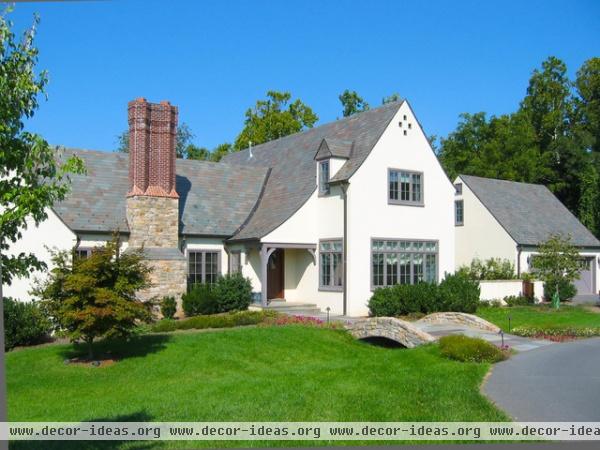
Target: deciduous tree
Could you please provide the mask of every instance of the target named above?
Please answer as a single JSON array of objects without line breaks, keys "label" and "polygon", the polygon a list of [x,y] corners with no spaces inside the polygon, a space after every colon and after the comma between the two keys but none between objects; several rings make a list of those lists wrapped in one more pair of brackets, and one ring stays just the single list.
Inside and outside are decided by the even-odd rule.
[{"label": "deciduous tree", "polygon": [[343,109],[343,116],[347,117],[357,113],[365,111],[369,109],[369,104],[355,91],[351,91],[347,89],[343,93],[339,95],[339,99],[342,105]]},{"label": "deciduous tree", "polygon": [[255,106],[246,110],[244,128],[237,137],[234,144],[235,151],[247,148],[251,144],[256,145],[292,134],[312,127],[317,122],[318,117],[309,106],[298,99],[291,101],[292,97],[289,92],[267,91],[267,99],[257,101]]},{"label": "deciduous tree", "polygon": [[38,285],[34,293],[41,299],[42,306],[55,321],[58,329],[65,333],[73,340],[83,340],[87,345],[89,358],[94,359],[93,344],[97,338],[124,337],[130,335],[138,320],[146,321],[151,318],[150,304],[136,299],[136,292],[150,286],[149,277],[151,270],[143,261],[141,250],[130,250],[121,254],[119,237],[115,236],[105,246],[95,248],[87,258],[77,258],[74,251],[57,251],[53,253],[54,268],[47,279]]}]

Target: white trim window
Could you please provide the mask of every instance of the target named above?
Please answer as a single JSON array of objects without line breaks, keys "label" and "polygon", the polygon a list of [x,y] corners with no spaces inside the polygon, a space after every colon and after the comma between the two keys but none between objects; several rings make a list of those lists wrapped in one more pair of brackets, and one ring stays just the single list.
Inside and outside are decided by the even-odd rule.
[{"label": "white trim window", "polygon": [[343,286],[343,242],[340,238],[335,240],[326,240],[320,241],[319,248],[319,290],[341,291]]},{"label": "white trim window", "polygon": [[418,172],[395,169],[388,169],[388,203],[393,204],[412,205],[423,206],[423,182],[424,176],[422,172]]},{"label": "white trim window", "polygon": [[456,200],[455,203],[455,224],[456,226],[460,226],[464,225],[464,201],[462,200]]},{"label": "white trim window", "polygon": [[434,241],[417,241],[403,240],[373,239],[371,253],[371,289],[398,284],[415,284],[421,282],[435,283],[438,279],[438,243]]},{"label": "white trim window", "polygon": [[324,160],[319,162],[319,195],[328,195],[330,192],[330,182],[329,184],[330,176],[330,160]]},{"label": "white trim window", "polygon": [[191,287],[196,284],[215,284],[220,274],[220,251],[204,250],[190,250],[188,253],[188,287]]}]

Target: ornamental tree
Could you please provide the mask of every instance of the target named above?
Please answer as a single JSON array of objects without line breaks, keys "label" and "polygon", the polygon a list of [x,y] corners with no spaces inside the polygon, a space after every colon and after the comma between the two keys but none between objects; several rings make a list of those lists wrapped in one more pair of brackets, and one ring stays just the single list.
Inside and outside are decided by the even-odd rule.
[{"label": "ornamental tree", "polygon": [[34,293],[41,298],[42,306],[54,321],[57,329],[67,334],[73,341],[82,340],[87,344],[89,359],[94,358],[93,343],[97,338],[128,337],[138,321],[146,321],[150,319],[152,302],[143,302],[135,297],[139,290],[150,287],[149,276],[151,269],[143,262],[141,250],[133,250],[121,253],[119,236],[115,235],[105,246],[94,249],[88,258],[76,258],[74,252],[66,251],[57,251],[53,253],[54,268],[47,279],[39,283]]},{"label": "ornamental tree", "polygon": [[553,291],[559,294],[560,286],[571,285],[575,279],[579,279],[580,261],[580,256],[576,247],[572,245],[570,237],[561,235],[552,235],[548,240],[539,244],[538,249],[539,253],[532,260],[532,267],[538,275],[546,284],[547,292]]}]

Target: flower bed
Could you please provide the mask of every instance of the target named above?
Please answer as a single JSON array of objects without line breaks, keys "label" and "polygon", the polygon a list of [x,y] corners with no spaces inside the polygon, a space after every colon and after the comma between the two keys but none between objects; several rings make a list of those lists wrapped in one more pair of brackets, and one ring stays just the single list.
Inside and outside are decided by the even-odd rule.
[{"label": "flower bed", "polygon": [[320,327],[341,328],[342,324],[338,322],[331,322],[328,324],[323,320],[312,317],[296,315],[293,316],[289,315],[278,315],[278,316],[266,318],[262,323],[262,325],[272,326],[295,325],[300,325],[314,327]]},{"label": "flower bed", "polygon": [[570,327],[540,328],[517,327],[510,331],[517,336],[528,337],[538,339],[545,339],[557,342],[562,342],[582,338],[600,336],[600,327],[596,327],[574,328]]}]

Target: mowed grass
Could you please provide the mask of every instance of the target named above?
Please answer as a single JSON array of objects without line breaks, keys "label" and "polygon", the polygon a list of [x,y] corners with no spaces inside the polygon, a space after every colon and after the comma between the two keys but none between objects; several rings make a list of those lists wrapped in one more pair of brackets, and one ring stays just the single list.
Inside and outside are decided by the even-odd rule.
[{"label": "mowed grass", "polygon": [[511,317],[511,328],[521,327],[542,328],[555,328],[570,327],[577,328],[600,327],[600,314],[591,311],[581,306],[576,306],[561,304],[559,310],[555,309],[549,305],[543,305],[512,307],[501,307],[479,308],[477,312],[478,316],[493,323],[506,331],[508,330],[508,317]]},{"label": "mowed grass", "polygon": [[[63,360],[76,354],[72,345],[55,345],[12,352],[7,355],[9,420],[14,421],[392,421],[502,421],[508,418],[479,393],[479,386],[489,366],[485,364],[459,363],[442,358],[436,345],[414,349],[386,348],[355,340],[344,331],[295,326],[230,329],[226,331],[181,333],[139,336],[128,343],[112,343],[113,354],[122,359],[114,365],[97,368],[64,364]],[[154,442],[151,447],[182,447],[316,445],[305,441],[301,442],[170,442]],[[112,448],[116,442],[96,443],[72,442],[74,448]],[[37,448],[34,443],[15,443],[15,448]],[[138,442],[121,443],[122,448],[138,448]],[[50,442],[40,443],[39,448],[49,448]],[[98,345],[100,352],[107,350],[106,344]]]}]

